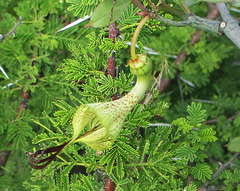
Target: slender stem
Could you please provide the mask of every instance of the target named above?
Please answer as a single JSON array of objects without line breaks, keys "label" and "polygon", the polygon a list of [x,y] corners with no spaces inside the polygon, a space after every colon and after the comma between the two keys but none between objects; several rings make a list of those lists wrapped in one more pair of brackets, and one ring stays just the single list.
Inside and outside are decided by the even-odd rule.
[{"label": "slender stem", "polygon": [[143,106],[147,105],[149,103],[153,96],[153,91],[154,89],[158,89],[159,90],[161,86],[162,78],[163,73],[165,70],[166,69],[167,71],[167,62],[165,58],[164,58],[165,60],[163,64],[162,65],[161,71],[158,76],[153,85],[149,91],[143,103]]},{"label": "slender stem", "polygon": [[0,34],[0,43],[6,38],[15,32],[16,28],[22,23],[22,17],[20,16],[17,24],[16,22],[15,25],[13,28],[10,32],[3,36]]},{"label": "slender stem", "polygon": [[132,0],[132,2],[144,12],[148,15],[152,12],[150,11],[145,7],[144,8],[144,4],[143,6],[138,0]]},{"label": "slender stem", "polygon": [[186,5],[183,0],[180,0],[180,3],[182,7],[186,12],[189,16],[190,15],[192,14],[188,7]]},{"label": "slender stem", "polygon": [[188,15],[184,12],[179,10],[172,7],[171,7],[164,2],[160,2],[162,3],[156,8],[159,10],[164,11],[179,18],[183,20],[187,20],[188,19]]},{"label": "slender stem", "polygon": [[[3,150],[2,152],[1,150],[0,157],[0,176],[3,176],[5,173],[5,168],[4,168],[6,164],[11,153],[11,151],[9,150]],[[8,146],[10,146],[9,144]]]},{"label": "slender stem", "polygon": [[150,18],[150,16],[145,16],[140,22],[134,33],[133,38],[132,36],[131,51],[131,59],[134,60],[137,58],[135,51],[135,47],[137,39],[138,36],[140,31],[143,26]]},{"label": "slender stem", "polygon": [[22,113],[23,109],[27,109],[28,105],[29,98],[30,96],[30,92],[31,94],[30,90],[25,91],[27,92],[23,91],[22,94],[22,99],[18,110],[19,116],[16,116],[16,118],[20,117],[21,113]]},{"label": "slender stem", "polygon": [[[108,62],[107,75],[112,75],[110,76],[114,77],[115,59],[115,52],[113,52],[113,54],[108,58]],[[115,43],[116,34],[116,30],[115,23],[114,21],[113,23],[109,25],[109,38],[112,39],[113,43]]]},{"label": "slender stem", "polygon": [[[108,59],[108,65],[107,72],[107,76],[110,75],[114,78],[115,76],[114,69],[115,71],[115,54],[117,53],[113,52],[111,56]],[[113,23],[109,25],[109,38],[112,39],[113,43],[115,43],[115,39],[117,35],[115,23],[114,21]],[[111,180],[109,176],[107,174],[107,177],[105,181],[105,191],[113,191],[115,186],[115,183]],[[116,94],[112,96],[112,99],[113,101],[117,99]]]},{"label": "slender stem", "polygon": [[149,0],[147,0],[147,3],[154,9],[157,7]]},{"label": "slender stem", "polygon": [[[106,76],[111,75],[114,79],[115,75],[114,73],[115,67],[115,54],[117,53],[113,52],[111,56],[108,59],[108,65],[107,72]],[[113,22],[113,23],[109,25],[109,38],[113,40],[113,43],[115,43],[115,39],[117,34],[115,33],[117,33],[116,30],[115,22]],[[112,96],[112,99],[113,101],[116,100],[116,94]]]}]

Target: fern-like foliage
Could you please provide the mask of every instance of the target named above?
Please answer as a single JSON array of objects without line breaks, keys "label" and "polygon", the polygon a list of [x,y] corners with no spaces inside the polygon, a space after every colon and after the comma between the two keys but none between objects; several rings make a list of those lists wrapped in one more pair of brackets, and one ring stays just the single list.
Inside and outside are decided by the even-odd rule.
[{"label": "fern-like foliage", "polygon": [[[0,125],[0,153],[11,152],[6,165],[0,171],[0,190],[99,190],[103,189],[106,175],[113,181],[117,190],[164,190],[195,191],[205,182],[210,179],[212,175],[219,167],[216,162],[229,160],[229,155],[224,146],[232,138],[240,135],[239,125],[240,121],[239,112],[240,108],[239,89],[239,50],[226,38],[202,31],[199,42],[190,43],[197,29],[189,27],[167,27],[154,19],[149,20],[139,34],[137,51],[146,54],[146,47],[154,49],[154,54],[148,54],[154,64],[153,82],[158,83],[163,61],[168,64],[169,73],[162,76],[161,89],[164,89],[164,80],[172,79],[166,90],[151,89],[145,94],[151,100],[143,98],[127,117],[119,136],[113,146],[100,154],[82,143],[69,144],[52,163],[42,171],[31,170],[25,151],[32,151],[60,145],[71,139],[73,133],[72,118],[78,106],[85,103],[104,102],[112,100],[111,96],[121,97],[131,90],[136,81],[126,66],[130,57],[128,44],[142,16],[135,14],[141,10],[131,3],[115,23],[118,30],[114,44],[109,38],[109,28],[84,28],[88,21],[56,34],[59,29],[77,19],[91,14],[102,0],[69,0],[65,1],[53,0],[23,1],[0,0],[0,32],[3,36],[12,30],[20,15],[23,21],[15,30],[14,35],[10,35],[0,43],[0,61],[2,69],[0,73],[1,94]],[[223,185],[222,190],[239,190],[239,164],[235,162],[236,166],[222,172],[212,183],[212,185]],[[115,68],[116,77],[106,76],[107,58],[116,51]],[[160,10],[153,10],[166,19],[180,20],[163,9],[162,1],[153,1]],[[208,11],[205,2],[190,8],[194,14],[205,17]],[[188,57],[176,66],[175,58],[183,52]],[[148,1],[138,0],[151,10],[154,6]],[[22,96],[25,91],[30,92],[28,100]],[[24,103],[24,110],[19,109],[20,103]],[[172,11],[178,5],[173,2]],[[84,134],[88,129],[82,129]],[[6,77],[2,71],[6,71]],[[186,182],[192,178],[192,182]]]},{"label": "fern-like foliage", "polygon": [[222,189],[223,190],[229,191],[232,190],[236,189],[236,186],[234,185],[237,185],[237,190],[239,190],[240,177],[240,173],[239,169],[237,169],[235,168],[232,173],[230,170],[224,170],[219,177],[219,179],[227,178],[224,181],[224,185]]},{"label": "fern-like foliage", "polygon": [[207,112],[205,110],[201,110],[202,105],[201,104],[197,104],[197,105],[193,102],[190,107],[189,105],[187,110],[190,116],[187,116],[188,121],[189,119],[189,124],[193,126],[199,126],[199,122],[200,124],[203,120],[204,122],[204,119],[206,115],[205,113]]},{"label": "fern-like foliage", "polygon": [[197,163],[195,167],[192,168],[192,173],[194,176],[196,178],[203,181],[204,182],[207,180],[205,179],[209,179],[211,178],[212,170],[211,171],[210,166],[205,163]]},{"label": "fern-like foliage", "polygon": [[96,174],[87,176],[79,174],[74,174],[70,176],[69,175],[70,171],[73,166],[73,165],[68,166],[70,167],[65,168],[60,172],[62,173],[52,172],[49,171],[49,177],[52,177],[51,181],[44,181],[44,180],[39,184],[32,185],[27,182],[24,182],[24,186],[26,189],[30,189],[34,191],[39,191],[43,189],[52,191],[59,190],[71,190],[76,191],[80,190],[87,191],[93,191],[97,189],[99,189],[104,185],[101,183],[94,182],[91,180],[95,180],[98,178]]},{"label": "fern-like foliage", "polygon": [[72,11],[74,12],[74,16],[80,15],[78,16],[83,17],[86,15],[91,15],[96,6],[102,1],[100,0],[95,0],[91,1],[83,0],[68,0],[67,2],[71,4],[71,5],[68,9],[68,11]]},{"label": "fern-like foliage", "polygon": [[[186,140],[177,151],[177,155],[176,157],[180,159],[184,158],[190,162],[192,163],[197,161],[196,165],[191,168],[191,173],[195,178],[204,182],[207,180],[205,179],[210,179],[211,177],[212,171],[210,168],[204,161],[207,156],[206,154],[202,152],[205,148],[205,144],[209,142],[213,142],[217,140],[215,136],[216,132],[211,128],[203,128],[201,124],[205,117],[205,112],[207,111],[201,110],[201,104],[196,105],[195,103],[192,103],[191,106],[188,106],[187,110],[190,115],[191,116],[187,116],[188,121],[184,118],[180,118],[174,121],[173,123],[174,125],[178,125],[179,127],[178,132],[183,131],[186,135],[187,139]],[[195,127],[197,126],[198,128]]]}]

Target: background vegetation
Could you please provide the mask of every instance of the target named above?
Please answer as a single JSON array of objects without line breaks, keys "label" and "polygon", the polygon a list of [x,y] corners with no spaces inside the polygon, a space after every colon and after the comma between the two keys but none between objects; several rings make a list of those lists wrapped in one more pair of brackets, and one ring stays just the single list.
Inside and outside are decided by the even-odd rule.
[{"label": "background vegetation", "polygon": [[[65,149],[56,160],[44,170],[32,170],[28,163],[28,157],[25,152],[33,152],[38,149],[62,144],[72,136],[71,120],[78,106],[83,103],[102,102],[121,97],[130,90],[135,82],[135,78],[126,66],[130,57],[128,44],[137,25],[142,17],[135,13],[142,11],[132,2],[115,23],[118,30],[115,44],[109,37],[109,27],[97,28],[84,28],[89,21],[85,21],[78,25],[59,33],[55,33],[64,26],[77,19],[91,14],[101,0],[70,0],[66,1],[52,0],[24,0],[20,1],[10,0],[0,0],[0,32],[2,36],[0,43],[0,64],[2,72],[0,72],[1,95],[0,124],[0,190],[113,190],[112,186],[119,190],[211,190],[240,190],[240,164],[236,154],[229,152],[226,146],[232,138],[240,136],[240,97],[240,73],[239,48],[225,36],[187,26],[183,27],[168,26],[154,19],[148,22],[142,30],[138,39],[139,52],[146,53],[144,46],[152,49],[148,54],[154,65],[153,77],[151,85],[145,97],[128,116],[115,144],[101,155],[96,155],[96,151],[83,144],[73,144]],[[207,17],[212,20],[221,20],[216,5],[202,2],[190,8],[191,12],[203,18]],[[105,77],[109,63],[107,59],[115,54],[115,76]],[[167,19],[181,20],[160,7],[158,14]],[[184,13],[178,2],[169,0],[165,2]],[[238,17],[238,10],[229,8],[232,15]],[[140,1],[151,11],[152,7],[145,1]],[[13,28],[15,23],[19,23],[11,34],[6,36]]]}]

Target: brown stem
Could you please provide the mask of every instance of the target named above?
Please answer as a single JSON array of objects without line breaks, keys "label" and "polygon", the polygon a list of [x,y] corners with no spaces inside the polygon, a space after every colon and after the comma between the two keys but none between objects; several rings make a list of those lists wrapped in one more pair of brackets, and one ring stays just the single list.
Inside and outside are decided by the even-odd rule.
[{"label": "brown stem", "polygon": [[113,191],[115,186],[114,182],[111,180],[109,176],[107,176],[105,182],[104,187],[105,191]]},{"label": "brown stem", "polygon": [[[108,63],[107,74],[106,74],[107,76],[110,75],[113,77],[115,77],[115,72],[114,74],[115,66],[115,52],[113,52],[113,53],[108,59]],[[113,22],[113,23],[109,25],[109,38],[112,39],[113,43],[115,43],[115,39],[117,35],[117,31],[116,29],[115,22]],[[107,175],[106,179],[105,180],[105,185],[104,187],[105,191],[114,191],[115,183],[111,180],[109,176]],[[116,100],[116,94],[112,96],[112,99],[113,101]]]},{"label": "brown stem", "polygon": [[212,3],[208,3],[209,8],[209,12],[207,18],[211,20],[215,18],[219,13],[219,11],[216,5],[217,4]]},{"label": "brown stem", "polygon": [[150,12],[145,6],[144,8],[144,4],[143,6],[138,0],[131,0],[132,2],[144,12],[147,14],[145,15],[150,15],[151,14],[151,10]]},{"label": "brown stem", "polygon": [[[0,167],[5,167],[6,164],[9,157],[11,153],[11,151],[5,150],[1,152],[0,155]],[[3,176],[5,172],[3,168],[0,168],[0,176]]]},{"label": "brown stem", "polygon": [[[18,111],[19,115],[20,114],[22,113],[23,109],[27,109],[28,107],[28,103],[31,91],[29,90],[28,89],[25,93],[24,91],[23,89],[22,98]],[[32,61],[33,59],[32,64],[33,67],[37,62],[38,61],[34,60],[35,56],[34,58],[34,54],[32,54]],[[31,78],[29,77],[28,77],[29,79]]]},{"label": "brown stem", "polygon": [[[218,121],[217,119],[210,119],[212,120],[208,120],[203,123],[207,124],[214,123]],[[233,121],[232,120],[237,117],[237,115],[235,115],[233,116],[228,118],[227,120]]]},{"label": "brown stem", "polygon": [[[117,53],[113,52],[111,56],[108,59],[108,63],[107,72],[106,76],[111,75],[113,77],[115,77],[115,72],[114,74],[115,66],[115,54]],[[117,35],[116,26],[115,27],[115,22],[113,22],[113,23],[109,25],[109,38],[113,40],[113,43],[115,43],[115,39]],[[116,100],[116,95],[113,95],[112,98],[113,101]]]},{"label": "brown stem", "polygon": [[[113,77],[114,77],[115,61],[115,52],[113,52],[113,53],[108,59],[108,65],[107,72],[107,76],[110,75]],[[109,25],[109,38],[112,39],[113,43],[115,43],[116,34],[116,30],[115,23],[114,21],[113,23]]]},{"label": "brown stem", "polygon": [[28,103],[30,95],[30,90],[27,90],[25,93],[23,90],[22,95],[22,97],[20,105],[18,110],[19,116],[17,117],[20,117],[21,112],[22,114],[23,109],[27,109],[28,105]]}]

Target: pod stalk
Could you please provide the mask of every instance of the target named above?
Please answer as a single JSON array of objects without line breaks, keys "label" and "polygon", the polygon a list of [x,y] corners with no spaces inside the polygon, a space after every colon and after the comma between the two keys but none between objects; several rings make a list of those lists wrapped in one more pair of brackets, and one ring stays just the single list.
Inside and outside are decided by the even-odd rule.
[{"label": "pod stalk", "polygon": [[136,29],[132,38],[131,47],[131,51],[130,49],[131,53],[131,59],[133,60],[137,59],[137,56],[135,52],[135,48],[138,36],[143,26],[150,18],[150,16],[145,16],[139,23],[139,24]]}]

